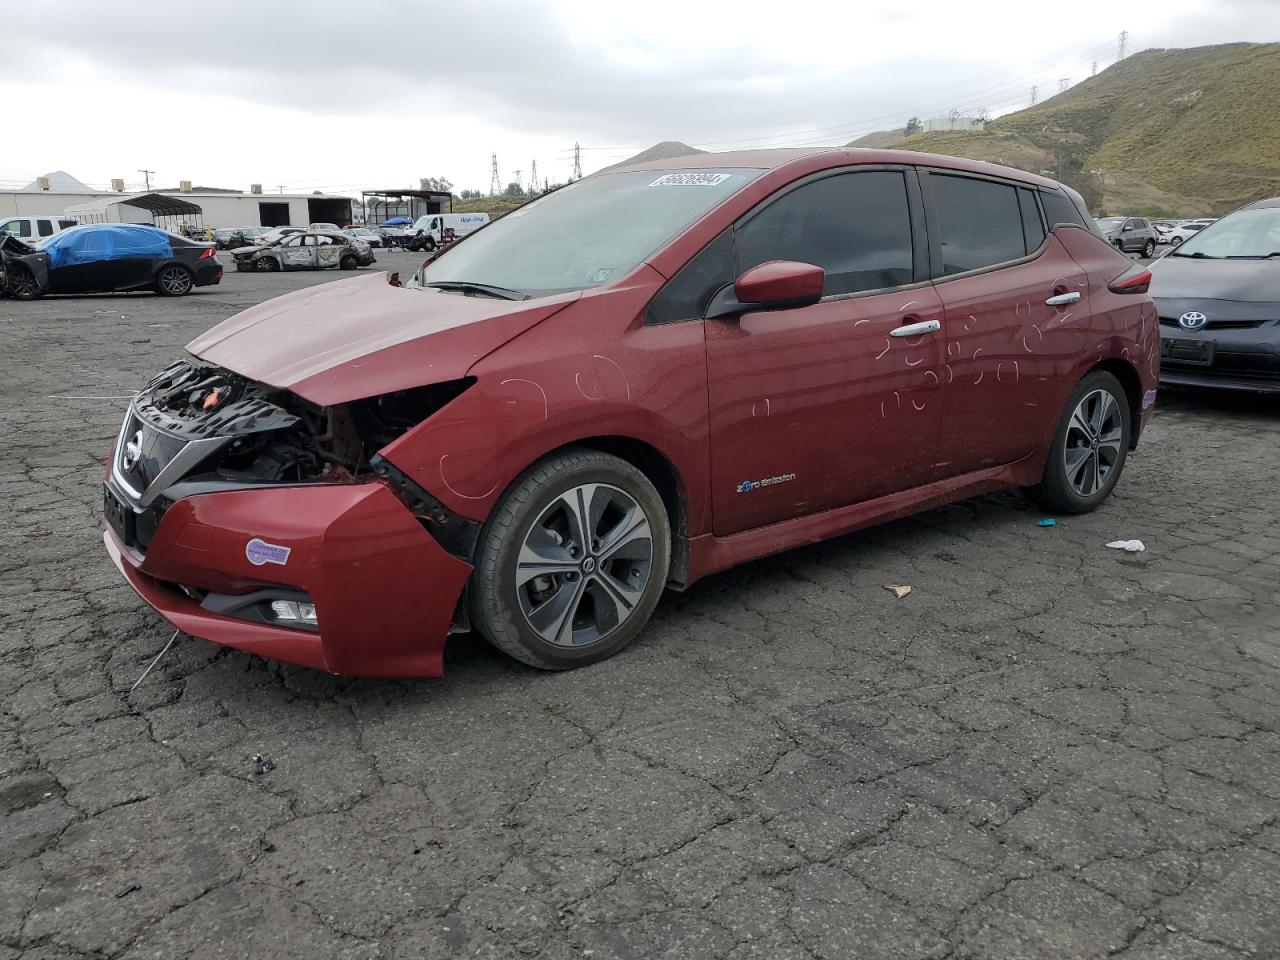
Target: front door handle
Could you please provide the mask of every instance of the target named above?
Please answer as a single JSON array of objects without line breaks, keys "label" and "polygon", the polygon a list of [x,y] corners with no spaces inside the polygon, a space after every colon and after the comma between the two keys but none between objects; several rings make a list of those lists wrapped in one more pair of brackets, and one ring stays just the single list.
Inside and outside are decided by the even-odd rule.
[{"label": "front door handle", "polygon": [[890,331],[890,335],[894,337],[911,337],[936,332],[942,328],[939,320],[934,319],[901,326]]},{"label": "front door handle", "polygon": [[1057,307],[1072,304],[1081,300],[1081,292],[1075,291],[1050,297],[1045,301],[1046,305]]}]

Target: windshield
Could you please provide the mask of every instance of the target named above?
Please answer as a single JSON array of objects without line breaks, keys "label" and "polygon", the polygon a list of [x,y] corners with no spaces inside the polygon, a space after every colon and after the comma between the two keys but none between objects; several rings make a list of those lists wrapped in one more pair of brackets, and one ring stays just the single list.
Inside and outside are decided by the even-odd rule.
[{"label": "windshield", "polygon": [[1097,222],[1101,228],[1106,229],[1120,226],[1124,222],[1124,218],[1112,217],[1099,219]]},{"label": "windshield", "polygon": [[1264,258],[1274,255],[1280,256],[1280,207],[1271,207],[1240,210],[1222,219],[1205,226],[1178,247],[1175,256],[1199,256],[1207,258]]},{"label": "windshield", "polygon": [[691,223],[759,175],[759,170],[710,169],[677,171],[641,171],[599,175],[578,181],[529,203],[475,231],[422,269],[420,283],[462,283],[481,284],[531,295],[596,287],[625,275]]}]

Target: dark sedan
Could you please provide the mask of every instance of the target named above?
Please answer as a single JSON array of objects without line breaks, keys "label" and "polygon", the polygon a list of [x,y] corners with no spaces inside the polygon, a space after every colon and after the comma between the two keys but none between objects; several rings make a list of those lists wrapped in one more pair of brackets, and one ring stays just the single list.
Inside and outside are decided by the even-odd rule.
[{"label": "dark sedan", "polygon": [[1180,386],[1197,386],[1237,390],[1280,392],[1280,197],[1252,203],[1209,225],[1152,266],[1150,293],[1157,307],[1161,329],[1161,384]]},{"label": "dark sedan", "polygon": [[223,271],[212,244],[195,242],[151,226],[127,224],[97,224],[72,227],[31,246],[15,241],[3,251],[6,292],[19,299],[30,299],[47,294],[77,294],[150,290],[166,296],[184,296],[195,287],[220,283]]}]

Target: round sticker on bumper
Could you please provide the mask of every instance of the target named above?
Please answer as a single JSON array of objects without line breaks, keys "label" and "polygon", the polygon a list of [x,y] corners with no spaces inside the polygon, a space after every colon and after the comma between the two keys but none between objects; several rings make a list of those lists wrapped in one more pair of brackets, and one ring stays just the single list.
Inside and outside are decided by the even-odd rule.
[{"label": "round sticker on bumper", "polygon": [[286,565],[291,552],[291,548],[266,542],[255,537],[247,543],[245,550],[246,556],[250,563],[256,566],[261,566],[268,563],[280,565]]}]

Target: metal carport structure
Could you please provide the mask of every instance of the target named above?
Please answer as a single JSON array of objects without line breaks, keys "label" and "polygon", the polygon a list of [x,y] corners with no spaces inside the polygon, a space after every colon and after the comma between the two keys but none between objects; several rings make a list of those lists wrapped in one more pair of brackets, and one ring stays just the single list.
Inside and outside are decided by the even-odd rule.
[{"label": "metal carport structure", "polygon": [[181,224],[188,223],[198,228],[203,228],[203,211],[201,206],[190,201],[160,193],[146,193],[125,197],[101,199],[69,207],[64,211],[67,215],[74,216],[82,223],[150,223],[167,230],[178,232]]},{"label": "metal carport structure", "polygon": [[420,216],[437,213],[451,213],[453,196],[450,192],[407,188],[399,189],[362,190],[361,197],[366,225],[380,224],[390,217],[405,216],[415,219]]}]

